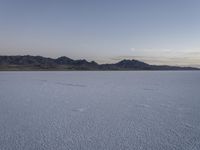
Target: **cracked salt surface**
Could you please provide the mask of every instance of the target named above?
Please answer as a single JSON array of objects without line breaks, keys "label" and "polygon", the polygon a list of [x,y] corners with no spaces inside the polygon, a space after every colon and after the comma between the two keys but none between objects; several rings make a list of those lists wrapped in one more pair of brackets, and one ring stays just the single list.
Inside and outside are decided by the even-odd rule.
[{"label": "cracked salt surface", "polygon": [[200,72],[196,71],[156,72],[147,71],[135,72],[97,72],[0,72],[0,150],[23,150],[21,149],[36,150],[113,150],[200,150],[200,145]]}]

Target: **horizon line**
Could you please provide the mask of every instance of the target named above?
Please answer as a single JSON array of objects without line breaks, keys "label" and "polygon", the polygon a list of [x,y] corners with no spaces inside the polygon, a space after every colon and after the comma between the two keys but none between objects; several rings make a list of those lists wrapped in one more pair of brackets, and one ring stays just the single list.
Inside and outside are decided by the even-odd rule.
[{"label": "horizon line", "polygon": [[[186,65],[170,64],[158,64],[150,63],[144,60],[143,60],[144,58],[143,56],[143,59],[139,59],[136,58],[140,56],[129,56],[129,59],[128,57],[127,59],[128,56],[121,56],[121,58],[115,58],[115,59],[113,58],[112,60],[115,60],[115,63],[113,62],[108,62],[100,63],[94,59],[87,60],[89,59],[85,58],[81,58],[75,59],[71,57],[69,57],[65,55],[63,55],[55,57],[40,55],[23,54],[22,55],[18,54],[17,54],[15,55],[0,55],[1,56],[11,57],[20,56],[25,56],[40,57],[52,59],[57,59],[61,57],[66,57],[75,61],[78,60],[86,60],[88,62],[94,62],[98,64],[99,65],[110,64],[114,64],[116,63],[124,60],[128,60],[132,61],[134,60],[138,61],[143,62],[149,65],[162,66],[169,66],[184,67],[189,67],[196,68],[200,69],[200,64],[196,64],[196,66],[188,65],[190,64]],[[148,58],[147,56],[146,58]]]}]

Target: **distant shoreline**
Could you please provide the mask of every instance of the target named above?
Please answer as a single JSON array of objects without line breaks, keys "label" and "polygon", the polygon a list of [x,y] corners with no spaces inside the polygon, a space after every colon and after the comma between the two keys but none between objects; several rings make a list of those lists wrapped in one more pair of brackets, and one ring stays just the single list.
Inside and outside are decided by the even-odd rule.
[{"label": "distant shoreline", "polygon": [[0,56],[0,71],[159,71],[184,70],[200,70],[200,68],[188,67],[171,66],[165,65],[152,65],[136,60],[129,60],[125,59],[113,64],[99,64],[94,61],[90,61],[90,62],[84,59],[78,60],[74,60],[70,58],[63,56],[56,59],[39,56],[35,56],[25,55],[23,56]]}]

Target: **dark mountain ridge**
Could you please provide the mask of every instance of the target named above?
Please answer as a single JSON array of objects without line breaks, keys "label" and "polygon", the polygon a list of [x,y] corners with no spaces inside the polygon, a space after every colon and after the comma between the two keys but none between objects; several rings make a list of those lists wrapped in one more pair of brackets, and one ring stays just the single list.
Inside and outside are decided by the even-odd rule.
[{"label": "dark mountain ridge", "polygon": [[169,66],[165,65],[150,65],[146,63],[136,60],[129,60],[125,59],[117,63],[113,64],[99,64],[94,61],[90,62],[84,59],[78,60],[74,60],[65,56],[60,57],[56,59],[43,57],[41,56],[34,56],[26,55],[24,56],[0,56],[0,70],[199,70],[198,68],[188,67]]}]

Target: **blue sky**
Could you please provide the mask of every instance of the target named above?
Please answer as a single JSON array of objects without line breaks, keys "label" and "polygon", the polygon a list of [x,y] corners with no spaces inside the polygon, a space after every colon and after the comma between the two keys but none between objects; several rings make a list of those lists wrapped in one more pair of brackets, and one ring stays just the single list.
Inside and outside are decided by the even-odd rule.
[{"label": "blue sky", "polygon": [[102,63],[107,62],[114,62],[124,58],[133,59],[131,58],[139,59],[152,64],[169,64],[199,66],[200,62],[200,1],[198,0],[0,0],[0,55],[22,55],[26,54],[53,57],[64,55],[75,59],[84,58]]}]

